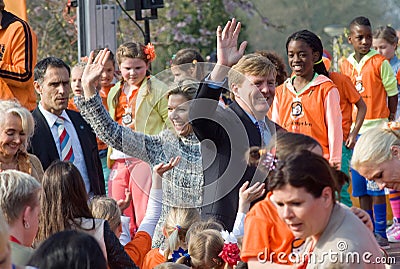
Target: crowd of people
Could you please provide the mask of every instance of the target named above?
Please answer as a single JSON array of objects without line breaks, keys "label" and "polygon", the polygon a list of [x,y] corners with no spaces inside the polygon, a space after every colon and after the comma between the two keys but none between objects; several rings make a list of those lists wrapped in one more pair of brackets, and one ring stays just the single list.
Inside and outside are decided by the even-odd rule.
[{"label": "crowd of people", "polygon": [[[171,70],[161,75],[150,74],[149,67],[156,57],[154,45],[129,42],[120,45],[115,54],[106,48],[96,50],[72,68],[58,57],[47,57],[36,62],[36,36],[26,23],[4,9],[4,3],[0,0],[0,41],[14,32],[25,36],[18,39],[27,49],[23,55],[6,42],[0,67],[0,268],[7,268],[164,268],[385,268],[386,249],[390,242],[400,242],[400,132],[398,94],[400,87],[400,62],[396,56],[398,38],[394,29],[388,26],[373,29],[368,18],[359,16],[350,22],[348,40],[355,50],[346,58],[341,59],[339,72],[330,71],[330,64],[319,36],[308,30],[297,31],[286,39],[286,52],[291,72],[287,72],[283,58],[273,51],[245,52],[247,42],[237,43],[242,24],[234,19],[216,29],[216,63],[209,66],[196,48],[184,48],[171,58]],[[388,193],[393,215],[393,225],[387,228],[386,197]],[[354,254],[369,253],[368,259],[347,259]],[[360,208],[352,206],[351,196],[359,199]],[[341,256],[335,260],[325,256],[328,252]],[[39,96],[37,103],[31,100],[35,93]]]}]

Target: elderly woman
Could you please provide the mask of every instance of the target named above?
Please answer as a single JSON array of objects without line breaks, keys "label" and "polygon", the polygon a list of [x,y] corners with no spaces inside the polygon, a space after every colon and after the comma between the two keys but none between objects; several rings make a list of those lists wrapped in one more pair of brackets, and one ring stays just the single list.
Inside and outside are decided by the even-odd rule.
[{"label": "elderly woman", "polygon": [[40,210],[39,195],[41,188],[40,183],[33,177],[25,173],[14,170],[8,170],[6,171],[0,172],[0,207],[9,226],[12,255],[12,262],[17,265],[25,266],[34,250],[31,247],[38,230],[39,216]]},{"label": "elderly woman", "polygon": [[40,181],[43,175],[43,168],[38,158],[34,155],[27,153],[28,142],[34,131],[34,121],[30,112],[16,101],[8,100],[0,100],[0,171],[11,169],[22,171],[31,175]]},{"label": "elderly woman", "polygon": [[[326,268],[334,264],[344,266],[348,268],[385,268],[383,264],[375,263],[382,255],[374,236],[348,208],[340,205],[335,200],[335,191],[338,191],[336,177],[333,170],[324,158],[309,151],[300,151],[277,163],[270,178],[269,187],[272,192],[271,199],[277,207],[278,214],[292,232],[295,238],[306,239],[305,245],[299,250],[301,255],[297,254],[299,261],[309,268],[321,267]],[[330,258],[329,253],[335,254],[336,259]],[[368,258],[364,254],[368,252]],[[359,257],[354,259],[354,255]]]}]

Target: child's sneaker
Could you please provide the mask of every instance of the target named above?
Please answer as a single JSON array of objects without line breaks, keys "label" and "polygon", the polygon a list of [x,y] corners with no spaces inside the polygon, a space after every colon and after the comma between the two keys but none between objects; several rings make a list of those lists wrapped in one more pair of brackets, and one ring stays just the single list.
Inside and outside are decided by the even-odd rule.
[{"label": "child's sneaker", "polygon": [[389,242],[387,238],[385,238],[379,234],[377,233],[375,233],[375,236],[376,240],[381,248],[384,249],[389,249],[390,247],[390,246]]},{"label": "child's sneaker", "polygon": [[396,218],[393,219],[393,224],[388,228],[386,232],[388,240],[393,243],[400,242],[400,222],[399,224]]},{"label": "child's sneaker", "polygon": [[[396,228],[395,227],[398,223],[397,219],[395,218],[394,217],[392,223],[390,227],[386,229],[386,233],[389,233],[392,229]],[[388,224],[390,221],[389,219]]]}]

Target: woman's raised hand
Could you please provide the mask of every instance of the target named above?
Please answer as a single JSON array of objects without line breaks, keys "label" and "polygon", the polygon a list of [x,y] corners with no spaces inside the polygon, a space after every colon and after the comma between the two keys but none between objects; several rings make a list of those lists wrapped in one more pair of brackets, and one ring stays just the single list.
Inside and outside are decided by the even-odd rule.
[{"label": "woman's raised hand", "polygon": [[84,95],[86,99],[96,94],[96,89],[95,87],[97,82],[100,77],[103,70],[105,64],[108,59],[110,54],[109,50],[106,48],[100,51],[96,57],[94,57],[94,51],[91,52],[87,63],[84,70],[82,77],[82,86],[84,91]]}]

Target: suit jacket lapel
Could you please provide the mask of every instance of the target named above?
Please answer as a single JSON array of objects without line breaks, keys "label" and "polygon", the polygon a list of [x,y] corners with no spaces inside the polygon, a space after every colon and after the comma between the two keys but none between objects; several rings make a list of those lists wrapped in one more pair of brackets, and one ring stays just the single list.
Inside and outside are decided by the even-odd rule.
[{"label": "suit jacket lapel", "polygon": [[[35,121],[35,130],[36,136],[35,143],[38,145],[46,144],[46,148],[49,149],[47,152],[50,157],[50,159],[59,159],[59,156],[57,148],[52,135],[50,127],[48,123],[43,115],[37,107],[32,113],[34,117]],[[49,142],[51,146],[49,148]]]},{"label": "suit jacket lapel", "polygon": [[234,101],[230,106],[230,107],[239,117],[244,125],[247,132],[248,137],[250,144],[250,146],[261,145],[261,136],[256,126],[249,117],[243,109],[239,106],[237,102]]}]

